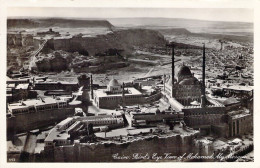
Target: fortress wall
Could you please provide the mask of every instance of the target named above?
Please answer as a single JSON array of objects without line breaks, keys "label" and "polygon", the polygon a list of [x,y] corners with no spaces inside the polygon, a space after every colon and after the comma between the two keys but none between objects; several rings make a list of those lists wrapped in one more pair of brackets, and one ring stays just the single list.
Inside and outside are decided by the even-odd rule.
[{"label": "fortress wall", "polygon": [[205,115],[201,115],[195,116],[184,117],[185,122],[185,124],[186,122],[189,127],[195,127],[203,125],[214,125],[223,124],[223,115],[221,114],[209,114]]},{"label": "fortress wall", "polygon": [[18,132],[27,131],[41,127],[47,126],[56,122],[58,122],[68,117],[68,116],[72,116],[74,113],[74,109],[72,108],[64,108],[62,109],[54,109],[42,111],[40,112],[30,113],[18,115],[12,118],[7,118],[7,131],[11,133],[12,132]]},{"label": "fortress wall", "polygon": [[[104,144],[76,144],[72,146],[56,147],[54,149],[54,161],[59,162],[116,162],[121,161],[126,162],[139,161],[132,159],[133,153],[138,153],[144,155],[147,153],[151,156],[155,153],[164,156],[164,153],[171,153],[171,155],[181,155],[185,153],[189,153],[196,150],[192,144],[192,140],[195,135],[188,136],[182,137],[179,135],[174,135],[176,136],[162,138],[162,137],[147,138],[142,140],[138,140],[131,142],[120,144],[111,143],[111,144],[106,143]],[[119,156],[129,156],[129,158],[121,160],[113,159],[112,155],[118,153]],[[150,159],[149,161],[154,161]]]}]

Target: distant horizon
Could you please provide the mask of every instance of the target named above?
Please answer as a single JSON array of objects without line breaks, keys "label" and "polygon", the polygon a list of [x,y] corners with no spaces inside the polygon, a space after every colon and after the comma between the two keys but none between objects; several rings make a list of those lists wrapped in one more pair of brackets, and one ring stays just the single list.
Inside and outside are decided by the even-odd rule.
[{"label": "distant horizon", "polygon": [[155,17],[118,17],[102,18],[96,17],[98,18],[92,18],[74,17],[61,17],[63,16],[56,17],[46,16],[48,17],[42,16],[8,16],[7,19],[67,19],[84,20],[100,20],[117,19],[165,19],[188,20],[195,20],[209,22],[228,22],[241,23],[245,23],[252,24],[255,22],[243,21],[230,21],[212,20],[194,19],[192,18],[179,18]]},{"label": "distant horizon", "polygon": [[245,8],[83,8],[45,7],[40,8],[38,7],[9,7],[7,11],[7,18],[56,18],[83,19],[85,20],[90,19],[94,19],[98,20],[103,19],[112,19],[149,18],[174,19],[196,20],[218,22],[233,22],[254,23],[253,10]]}]

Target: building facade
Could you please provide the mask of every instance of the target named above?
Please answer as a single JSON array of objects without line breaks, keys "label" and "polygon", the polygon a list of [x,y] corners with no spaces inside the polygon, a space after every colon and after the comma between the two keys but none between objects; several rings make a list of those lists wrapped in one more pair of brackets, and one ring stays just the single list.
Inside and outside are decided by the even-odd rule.
[{"label": "building facade", "polygon": [[48,110],[54,109],[65,108],[68,106],[67,101],[54,99],[52,98],[47,98],[43,99],[34,99],[18,102],[20,103],[13,103],[8,105],[8,111],[13,115],[17,115],[27,113],[33,113]]},{"label": "building facade", "polygon": [[116,79],[112,79],[109,83],[107,87],[107,89],[98,89],[93,91],[94,97],[93,96],[94,102],[97,106],[97,107],[102,108],[113,109],[118,107],[121,105],[123,106],[128,105],[141,104],[144,102],[144,98],[141,92],[134,88],[135,87],[130,87],[124,88],[124,86],[120,84],[119,83]]},{"label": "building facade", "polygon": [[228,115],[229,131],[229,135],[230,137],[235,136],[240,136],[246,133],[253,131],[253,118],[252,114],[245,112],[240,112],[238,113],[229,113]]},{"label": "building facade", "polygon": [[177,80],[175,77],[174,80],[174,85],[171,76],[165,85],[165,90],[169,96],[173,97],[181,103],[181,104],[186,105],[190,105],[191,102],[195,101],[200,102],[201,98],[201,84],[198,80],[198,79],[194,77],[189,68],[189,67],[182,65],[184,66],[181,66],[179,71],[177,75]]}]

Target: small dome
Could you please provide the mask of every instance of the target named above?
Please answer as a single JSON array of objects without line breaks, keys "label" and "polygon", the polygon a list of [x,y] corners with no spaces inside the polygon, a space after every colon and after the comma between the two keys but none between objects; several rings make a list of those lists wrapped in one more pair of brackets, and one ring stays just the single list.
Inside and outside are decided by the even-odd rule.
[{"label": "small dome", "polygon": [[194,85],[199,84],[199,82],[197,78],[193,77],[189,78],[187,78],[182,80],[182,81],[179,82],[180,85]]},{"label": "small dome", "polygon": [[188,76],[192,76],[192,74],[189,68],[190,67],[184,66],[182,66],[179,71],[178,74],[178,79],[179,77]]},{"label": "small dome", "polygon": [[109,82],[108,86],[120,86],[119,82],[115,79],[113,79]]}]

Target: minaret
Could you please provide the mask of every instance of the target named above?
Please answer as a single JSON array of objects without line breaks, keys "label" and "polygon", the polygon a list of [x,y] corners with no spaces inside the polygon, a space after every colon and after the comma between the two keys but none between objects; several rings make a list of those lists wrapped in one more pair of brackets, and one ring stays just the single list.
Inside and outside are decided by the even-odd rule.
[{"label": "minaret", "polygon": [[92,75],[91,73],[90,84],[90,88],[91,94],[91,98],[92,100],[94,96],[93,95],[93,82]]},{"label": "minaret", "polygon": [[165,91],[165,86],[166,78],[165,80],[166,77],[164,73],[163,78],[163,91]]},{"label": "minaret", "polygon": [[123,81],[122,88],[122,104],[124,107],[125,103],[125,85]]},{"label": "minaret", "polygon": [[174,91],[174,85],[175,73],[174,69],[175,71],[174,60],[174,46],[175,48],[174,43],[172,46],[171,44],[172,50],[172,97],[174,97],[175,96]]},{"label": "minaret", "polygon": [[205,90],[205,65],[206,67],[205,58],[206,60],[205,55],[205,44],[203,44],[203,59],[202,64],[203,62],[202,69],[202,80],[201,95],[201,107],[205,107],[206,103]]}]

